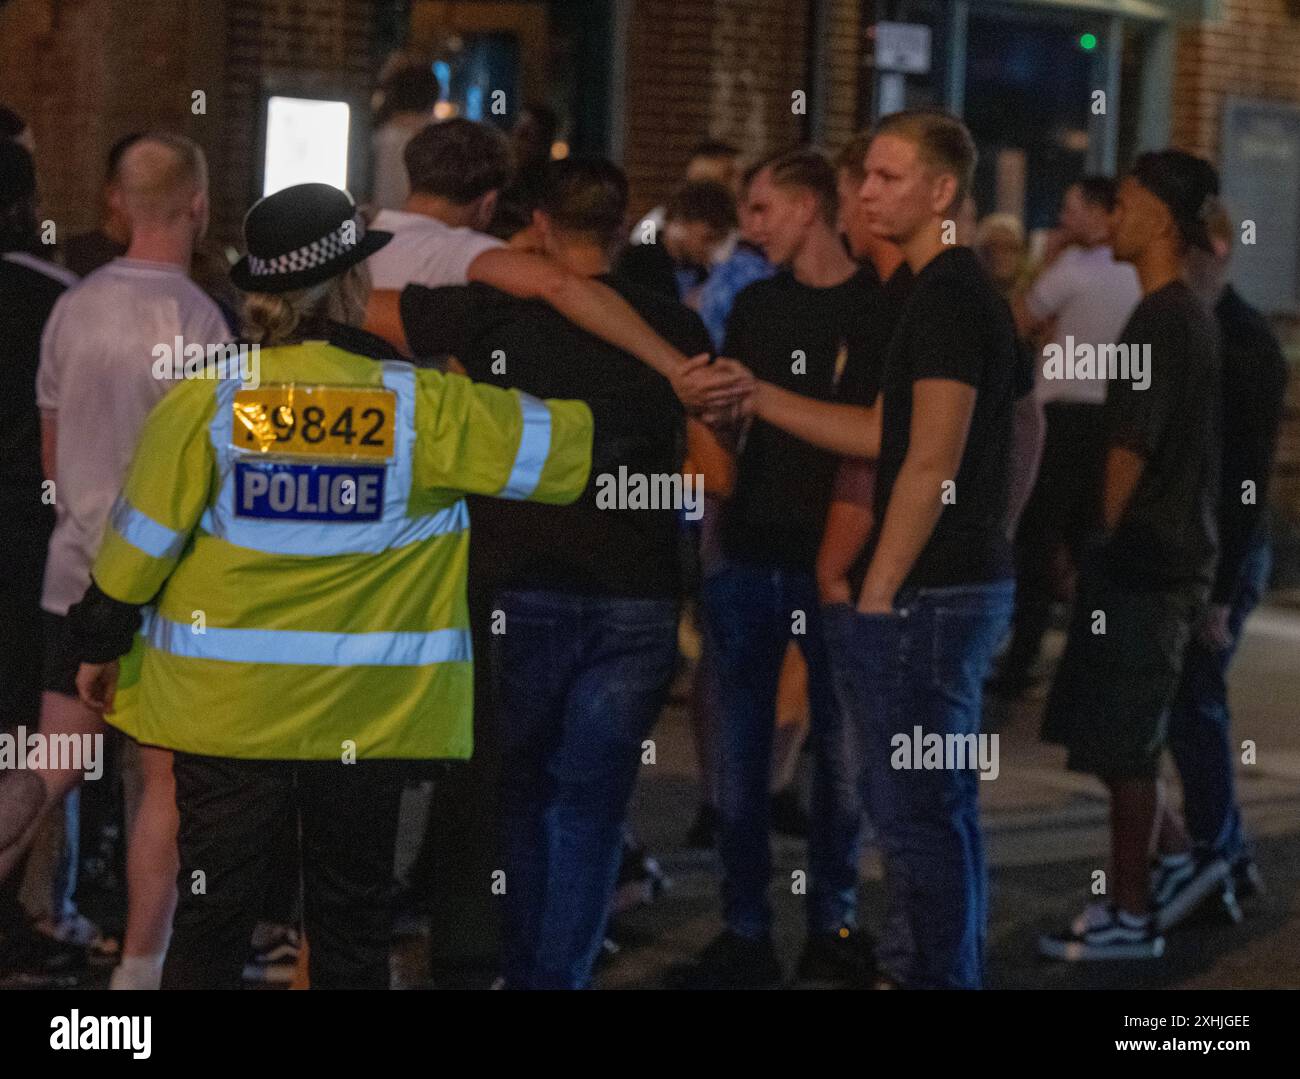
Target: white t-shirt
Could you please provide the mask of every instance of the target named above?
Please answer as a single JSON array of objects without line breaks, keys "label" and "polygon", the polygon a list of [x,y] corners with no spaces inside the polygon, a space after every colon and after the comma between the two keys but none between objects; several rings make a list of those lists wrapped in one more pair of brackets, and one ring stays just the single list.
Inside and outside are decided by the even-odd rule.
[{"label": "white t-shirt", "polygon": [[367,260],[375,289],[401,289],[410,283],[433,287],[468,284],[468,267],[482,252],[506,246],[501,240],[466,227],[453,227],[429,216],[401,211],[383,210],[374,218],[371,228],[394,233],[392,240]]},{"label": "white t-shirt", "polygon": [[59,297],[44,328],[37,380],[38,408],[56,413],[55,528],[50,542],[42,601],[43,609],[62,615],[84,595],[109,512],[122,487],[147,414],[174,383],[154,377],[155,349],[161,343],[173,348],[178,334],[188,343],[217,344],[232,340],[231,332],[217,305],[178,266],[120,257],[97,270]]},{"label": "white t-shirt", "polygon": [[414,135],[431,121],[428,115],[404,113],[394,116],[375,131],[372,139],[373,161],[373,180],[370,204],[381,209],[397,209],[404,204],[409,194],[409,181],[404,159],[405,147]]},{"label": "white t-shirt", "polygon": [[[1115,261],[1109,246],[1101,245],[1092,248],[1068,247],[1036,280],[1025,297],[1027,309],[1037,319],[1057,319],[1053,342],[1066,349],[1069,336],[1076,345],[1089,344],[1093,349],[1118,342],[1124,326],[1142,296],[1136,270],[1129,264]],[[1094,379],[1048,379],[1043,376],[1044,358],[1040,352],[1036,382],[1036,394],[1041,402],[1061,401],[1075,403],[1102,404],[1106,396],[1105,377]]]}]

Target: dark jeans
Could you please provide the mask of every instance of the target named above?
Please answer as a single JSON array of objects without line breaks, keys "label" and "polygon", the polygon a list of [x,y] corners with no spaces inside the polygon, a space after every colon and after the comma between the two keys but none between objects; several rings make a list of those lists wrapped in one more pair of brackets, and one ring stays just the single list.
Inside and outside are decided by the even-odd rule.
[{"label": "dark jeans", "polygon": [[1186,649],[1182,675],[1169,718],[1168,743],[1180,773],[1184,796],[1184,813],[1189,835],[1199,849],[1221,855],[1232,862],[1249,851],[1235,792],[1234,773],[1236,750],[1229,742],[1230,714],[1228,706],[1226,676],[1247,618],[1259,602],[1267,587],[1273,556],[1266,538],[1255,542],[1243,565],[1228,617],[1231,643],[1224,651],[1210,649],[1194,636]]},{"label": "dark jeans", "polygon": [[1046,431],[1042,456],[1035,485],[1021,517],[1015,539],[1017,575],[1013,633],[1002,663],[1002,674],[1013,679],[1026,676],[1039,658],[1042,640],[1050,623],[1052,606],[1060,586],[1057,577],[1062,552],[1068,552],[1076,568],[1081,564],[1084,545],[1095,527],[1095,507],[1099,505],[1104,448],[1101,442],[1101,406],[1055,402],[1044,405]]},{"label": "dark jeans", "polygon": [[[704,580],[701,592],[709,637],[716,660],[720,711],[720,854],[724,869],[723,896],[725,925],[735,933],[753,938],[769,933],[772,915],[767,893],[772,865],[769,831],[770,783],[776,695],[783,657],[790,639],[797,641],[806,661],[814,769],[808,850],[808,932],[825,933],[856,924],[858,861],[863,815],[861,792],[862,751],[858,730],[846,722],[836,703],[823,636],[816,586],[812,573],[761,565],[726,562]],[[796,613],[802,613],[802,632],[795,632]]]},{"label": "dark jeans", "polygon": [[504,613],[504,631],[492,638],[495,697],[503,754],[502,773],[505,838],[504,973],[510,988],[586,988],[600,949],[620,865],[622,827],[648,736],[664,704],[677,656],[677,604],[669,599],[582,596],[550,591],[505,591],[498,594],[496,608]]},{"label": "dark jeans", "polygon": [[900,592],[894,614],[864,615],[844,603],[824,609],[826,633],[840,703],[866,734],[868,808],[881,845],[885,871],[886,917],[877,955],[883,968],[908,988],[980,988],[984,979],[984,948],[987,920],[987,882],[978,804],[979,774],[968,759],[964,768],[945,758],[941,767],[904,768],[918,726],[925,735],[979,735],[981,723],[983,679],[1011,614],[1014,584],[1008,582]]},{"label": "dark jeans", "polygon": [[173,764],[180,817],[178,906],[162,979],[162,989],[239,988],[254,926],[263,908],[267,890],[280,867],[275,859],[285,829],[297,836],[303,897],[303,919],[310,950],[310,978],[313,989],[388,989],[391,879],[404,762],[364,760],[355,763],[243,760],[177,753]]}]

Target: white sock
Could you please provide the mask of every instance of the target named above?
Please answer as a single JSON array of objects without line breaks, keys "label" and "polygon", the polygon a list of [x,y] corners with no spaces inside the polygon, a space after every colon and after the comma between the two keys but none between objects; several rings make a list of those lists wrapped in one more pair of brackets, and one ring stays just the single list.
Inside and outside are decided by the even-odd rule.
[{"label": "white sock", "polygon": [[136,956],[124,956],[119,964],[113,971],[110,982],[109,990],[156,990],[160,988],[162,969],[166,952],[154,955]]}]

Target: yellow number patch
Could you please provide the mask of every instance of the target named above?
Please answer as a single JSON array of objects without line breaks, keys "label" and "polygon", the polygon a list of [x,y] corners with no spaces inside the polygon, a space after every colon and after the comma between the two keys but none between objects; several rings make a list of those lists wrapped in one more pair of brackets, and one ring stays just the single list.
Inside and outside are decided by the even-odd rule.
[{"label": "yellow number patch", "polygon": [[251,452],[300,456],[346,458],[390,458],[393,453],[396,395],[387,389],[313,385],[282,384],[236,391],[233,403],[232,443],[235,448]]}]

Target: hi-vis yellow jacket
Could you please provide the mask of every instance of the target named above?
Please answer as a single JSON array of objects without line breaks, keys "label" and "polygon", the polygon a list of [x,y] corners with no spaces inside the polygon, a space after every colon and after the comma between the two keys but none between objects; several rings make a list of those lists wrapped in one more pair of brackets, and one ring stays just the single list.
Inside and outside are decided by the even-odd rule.
[{"label": "hi-vis yellow jacket", "polygon": [[261,350],[260,389],[247,389],[237,380],[189,380],[173,388],[151,413],[92,571],[100,590],[118,601],[147,606],[137,647],[123,664],[123,698],[131,703],[108,718],[141,742],[203,755],[268,759],[408,758],[465,758],[471,751],[472,672],[465,580],[469,537],[465,492],[561,504],[575,500],[588,482],[593,434],[592,412],[580,401],[546,401],[395,361],[378,362],[321,340]]}]

